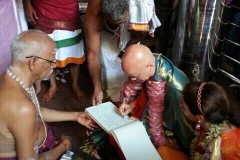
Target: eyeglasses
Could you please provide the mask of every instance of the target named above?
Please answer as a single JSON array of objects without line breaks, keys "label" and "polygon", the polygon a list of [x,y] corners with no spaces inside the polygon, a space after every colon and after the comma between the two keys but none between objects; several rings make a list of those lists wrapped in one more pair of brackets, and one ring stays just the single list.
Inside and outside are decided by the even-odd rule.
[{"label": "eyeglasses", "polygon": [[52,61],[41,57],[35,56],[28,56],[24,58],[29,58],[34,57],[44,60],[50,63],[52,64],[50,65],[55,65],[56,63],[56,61]]}]

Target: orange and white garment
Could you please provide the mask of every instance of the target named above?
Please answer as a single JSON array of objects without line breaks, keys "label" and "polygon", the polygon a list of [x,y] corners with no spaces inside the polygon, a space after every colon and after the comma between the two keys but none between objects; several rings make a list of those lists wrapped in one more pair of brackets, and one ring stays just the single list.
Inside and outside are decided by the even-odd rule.
[{"label": "orange and white garment", "polygon": [[66,65],[71,63],[74,64],[82,64],[85,60],[86,58],[84,52],[83,32],[82,29],[79,29],[74,31],[60,30],[54,30],[52,34],[48,34],[55,42],[57,46],[57,50],[55,58],[56,58],[56,67],[59,68],[65,67]]},{"label": "orange and white garment", "polygon": [[81,28],[80,21],[79,11],[78,0],[58,0],[56,4],[56,0],[33,0],[33,5],[36,13],[38,17],[37,24],[34,28],[45,32],[54,40],[57,46],[56,59],[57,60],[56,65],[57,68],[61,68],[66,66],[66,65],[71,63],[76,64],[82,64],[85,60],[83,40],[83,32]]},{"label": "orange and white garment", "polygon": [[130,0],[129,12],[130,17],[128,29],[130,30],[139,31],[148,31],[150,36],[154,37],[154,33],[156,28],[160,26],[161,24],[159,20],[156,15],[155,11],[155,7],[154,0]]}]

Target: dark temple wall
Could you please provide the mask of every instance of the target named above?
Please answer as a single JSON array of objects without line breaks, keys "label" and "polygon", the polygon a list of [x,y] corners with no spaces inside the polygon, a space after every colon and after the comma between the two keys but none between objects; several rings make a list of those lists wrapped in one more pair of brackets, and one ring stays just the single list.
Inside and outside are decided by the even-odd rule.
[{"label": "dark temple wall", "polygon": [[236,83],[240,84],[240,67],[240,55],[240,9],[239,0],[180,0],[182,1],[174,0],[155,0],[156,9],[156,13],[162,23],[161,27],[157,29],[155,36],[160,39],[159,52],[167,56],[174,64],[180,68],[191,78],[193,77],[192,70],[197,66],[200,70],[198,77],[201,81],[205,81],[212,80],[216,74],[222,74],[232,80]]}]

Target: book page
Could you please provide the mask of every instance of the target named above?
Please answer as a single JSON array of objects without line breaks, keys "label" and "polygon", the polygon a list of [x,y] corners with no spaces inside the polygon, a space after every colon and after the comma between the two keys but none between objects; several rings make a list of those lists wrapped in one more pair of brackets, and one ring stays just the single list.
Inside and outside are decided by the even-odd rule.
[{"label": "book page", "polygon": [[109,132],[112,130],[125,125],[133,122],[133,120],[129,120],[127,116],[124,116],[124,118],[118,114],[117,110],[118,108],[111,102],[106,102],[97,106],[93,106],[85,109],[88,114],[107,132]]},{"label": "book page", "polygon": [[140,121],[135,121],[132,123],[124,126],[120,128],[115,129],[111,132],[116,141],[121,149],[124,155],[127,160],[161,160],[161,158],[157,151],[150,140],[150,139],[143,125]]}]

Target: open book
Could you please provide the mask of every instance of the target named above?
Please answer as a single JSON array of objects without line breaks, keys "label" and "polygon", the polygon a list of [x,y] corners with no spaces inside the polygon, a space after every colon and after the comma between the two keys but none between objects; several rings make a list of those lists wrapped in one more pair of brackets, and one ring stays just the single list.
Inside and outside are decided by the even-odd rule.
[{"label": "open book", "polygon": [[160,156],[151,142],[149,137],[142,123],[138,120],[137,121],[129,120],[127,116],[123,118],[119,115],[117,111],[117,107],[112,103],[111,102],[107,102],[99,105],[86,108],[86,111],[95,121],[97,123],[108,133],[112,134],[118,144],[124,155],[127,160],[161,160]]}]

